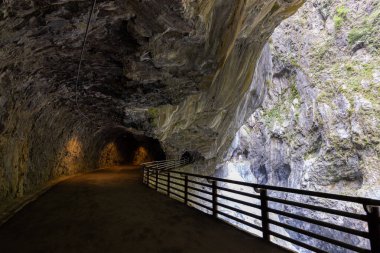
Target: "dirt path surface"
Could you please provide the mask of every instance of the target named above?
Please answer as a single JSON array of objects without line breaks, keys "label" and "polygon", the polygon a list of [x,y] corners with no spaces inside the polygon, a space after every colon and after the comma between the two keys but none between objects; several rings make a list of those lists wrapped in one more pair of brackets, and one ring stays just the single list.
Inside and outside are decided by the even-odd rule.
[{"label": "dirt path surface", "polygon": [[84,253],[99,252],[103,253],[114,252],[191,253],[215,252],[224,253],[283,253],[288,252],[250,236],[228,225],[214,219],[150,189],[141,183],[141,173],[138,167],[129,166],[96,171],[67,180],[57,185],[34,202],[30,203],[0,228],[0,253],[59,252],[69,253],[73,252]]}]

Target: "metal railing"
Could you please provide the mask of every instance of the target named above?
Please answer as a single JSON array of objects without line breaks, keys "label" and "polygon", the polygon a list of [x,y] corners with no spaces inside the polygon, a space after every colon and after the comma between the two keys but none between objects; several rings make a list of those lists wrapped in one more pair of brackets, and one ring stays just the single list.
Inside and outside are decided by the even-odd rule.
[{"label": "metal railing", "polygon": [[[367,198],[347,196],[265,185],[256,184],[175,171],[158,170],[150,166],[143,166],[143,183],[159,191],[213,216],[238,226],[255,230],[264,240],[272,242],[279,239],[317,253],[336,252],[353,252],[380,253],[380,226],[379,211],[380,201]],[[314,231],[311,226],[301,227],[293,224],[310,224],[325,229],[329,229],[335,233],[343,233],[346,238],[352,236],[360,238],[366,242],[364,246],[357,243],[351,243],[327,235],[318,229],[319,233]],[[306,215],[301,215],[303,209],[313,213],[317,213],[331,217],[336,221],[347,219],[364,223],[364,227],[357,228],[319,219]],[[304,242],[290,235],[295,233],[329,245],[331,250]],[[362,213],[345,211],[338,208],[341,202],[357,205],[364,208]],[[318,199],[333,202],[330,206],[316,205]],[[302,198],[312,198],[316,201],[309,203],[298,200]],[[284,219],[275,218],[274,214]],[[288,235],[283,234],[284,229]],[[294,222],[286,222],[286,219]]]},{"label": "metal railing", "polygon": [[166,171],[178,168],[182,166],[186,165],[190,163],[190,159],[186,158],[178,160],[170,160],[154,161],[141,164],[144,168],[156,170],[161,171]]}]

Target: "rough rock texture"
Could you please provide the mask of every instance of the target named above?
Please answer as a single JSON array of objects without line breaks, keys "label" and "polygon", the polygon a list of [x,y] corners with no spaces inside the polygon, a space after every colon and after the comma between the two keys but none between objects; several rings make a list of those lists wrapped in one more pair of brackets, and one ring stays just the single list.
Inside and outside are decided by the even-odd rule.
[{"label": "rough rock texture", "polygon": [[[380,32],[380,2],[373,0],[358,1],[320,0],[310,0],[296,14],[285,21],[275,30],[270,42],[273,60],[273,73],[268,81],[268,90],[262,107],[255,112],[237,133],[232,145],[225,157],[225,163],[220,165],[216,175],[258,183],[368,197],[380,199]],[[300,210],[293,210],[325,221],[363,228],[365,224],[354,223],[349,220],[335,220],[334,218]],[[313,199],[303,199],[303,201],[326,206],[339,206],[346,210],[363,212],[362,207]],[[365,245],[366,241],[325,230],[323,234],[359,245]],[[291,235],[331,252],[346,252],[292,233]],[[312,231],[321,232],[320,228],[311,226]],[[289,221],[294,225],[307,226]]]},{"label": "rough rock texture", "polygon": [[[343,4],[339,1],[324,1],[316,0],[308,3],[294,16],[285,21],[276,30],[271,39],[271,46],[273,57],[273,79],[268,81],[269,86],[268,93],[261,108],[255,112],[237,134],[226,159],[248,161],[250,169],[258,182],[300,188],[328,191],[336,191],[353,195],[369,196],[380,198],[380,92],[380,37],[370,37],[368,41],[350,42],[351,34],[363,28],[360,25],[373,27],[374,31],[378,32],[380,27],[380,4],[376,1],[353,1]],[[347,8],[347,13],[342,25],[338,27],[333,21],[339,9]],[[361,49],[357,51],[357,43],[363,44]],[[321,16],[320,12],[325,12],[326,17]]]},{"label": "rough rock texture", "polygon": [[0,7],[0,200],[20,196],[52,178],[97,167],[99,151],[115,137],[128,131],[153,136],[159,139],[169,156],[177,156],[188,150],[196,150],[207,159],[212,160],[225,151],[237,129],[261,102],[264,92],[263,86],[252,86],[251,82],[259,56],[266,41],[280,21],[294,13],[302,4],[304,0],[243,0],[239,1],[205,0],[97,1],[80,74],[80,82],[76,85],[76,74],[91,1],[47,0],[40,1],[24,0],[2,0]]}]

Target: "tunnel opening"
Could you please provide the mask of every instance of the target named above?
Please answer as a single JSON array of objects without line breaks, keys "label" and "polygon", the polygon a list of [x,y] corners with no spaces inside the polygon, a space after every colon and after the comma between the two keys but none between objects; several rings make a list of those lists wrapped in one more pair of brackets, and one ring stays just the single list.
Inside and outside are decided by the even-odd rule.
[{"label": "tunnel opening", "polygon": [[181,156],[181,160],[185,160],[189,162],[190,163],[192,163],[196,161],[203,160],[204,160],[204,158],[201,153],[200,153],[197,151],[185,151]]},{"label": "tunnel opening", "polygon": [[166,156],[158,140],[141,134],[137,134],[127,131],[110,131],[103,135],[103,140],[99,149],[99,154],[98,167],[105,167],[125,165],[139,165],[146,162],[161,160],[165,160]]}]

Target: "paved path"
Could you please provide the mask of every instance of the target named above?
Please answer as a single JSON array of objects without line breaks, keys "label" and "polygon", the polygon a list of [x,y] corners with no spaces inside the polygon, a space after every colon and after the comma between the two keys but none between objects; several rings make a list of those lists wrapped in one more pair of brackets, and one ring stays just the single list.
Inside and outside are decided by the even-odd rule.
[{"label": "paved path", "polygon": [[234,228],[154,191],[149,189],[140,182],[141,178],[140,171],[137,167],[121,167],[97,171],[76,177],[58,184],[34,202],[28,205],[0,228],[0,253],[17,253],[42,252],[40,253],[62,252],[69,253],[73,252],[84,253],[99,252],[104,253],[123,252],[181,253],[214,253],[246,253],[281,253],[288,252],[269,244],[265,243]]}]

